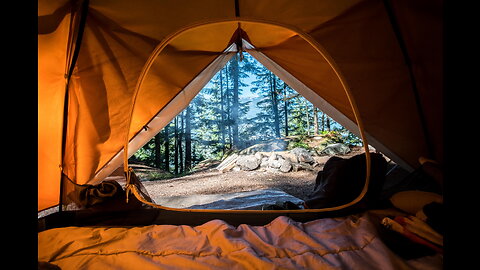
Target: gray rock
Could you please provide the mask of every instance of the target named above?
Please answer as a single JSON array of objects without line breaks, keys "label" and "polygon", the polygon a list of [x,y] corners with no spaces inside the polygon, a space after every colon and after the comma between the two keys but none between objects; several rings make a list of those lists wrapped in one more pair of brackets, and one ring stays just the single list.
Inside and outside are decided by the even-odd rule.
[{"label": "gray rock", "polygon": [[239,155],[236,161],[236,165],[240,167],[243,171],[244,170],[248,171],[257,169],[260,165],[260,160],[259,160],[252,155],[241,155],[240,157]]},{"label": "gray rock", "polygon": [[264,157],[262,153],[257,152],[256,154],[255,152],[255,158],[259,159],[257,160],[262,160],[263,156]]},{"label": "gray rock", "polygon": [[260,166],[261,167],[263,168],[268,166],[268,159],[269,161],[268,157],[263,157],[261,161]]},{"label": "gray rock", "polygon": [[292,168],[292,166],[291,162],[287,160],[283,160],[279,169],[280,171],[285,173],[289,172]]},{"label": "gray rock", "polygon": [[281,167],[282,163],[282,161],[280,160],[272,160],[268,162],[268,167],[274,168],[277,169]]},{"label": "gray rock", "polygon": [[299,162],[311,163],[315,161],[309,151],[303,148],[298,147],[293,149],[290,152],[296,155],[297,158]]},{"label": "gray rock", "polygon": [[345,155],[347,154],[351,151],[349,147],[341,143],[334,143],[336,144],[331,144],[326,146],[321,152],[322,154],[331,155]]},{"label": "gray rock", "polygon": [[300,162],[302,163],[296,163],[292,164],[293,171],[308,170],[313,171],[314,169],[312,165],[306,163]]}]

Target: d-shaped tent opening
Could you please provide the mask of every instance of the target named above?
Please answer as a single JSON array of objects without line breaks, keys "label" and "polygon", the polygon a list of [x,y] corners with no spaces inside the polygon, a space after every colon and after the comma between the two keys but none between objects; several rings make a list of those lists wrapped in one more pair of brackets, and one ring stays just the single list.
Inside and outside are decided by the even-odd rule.
[{"label": "d-shaped tent opening", "polygon": [[[317,174],[329,157],[326,153],[333,147],[339,150],[343,158],[349,157],[360,153],[359,139],[352,134],[290,87],[252,57],[249,53],[244,51],[235,55],[209,82],[180,114],[151,139],[128,160],[155,203],[163,206],[175,208],[216,209],[260,209],[279,202],[288,200],[301,205],[313,192]],[[324,149],[327,144],[341,141],[343,145],[336,144]],[[358,173],[359,182],[363,183],[364,174]],[[121,175],[121,167],[114,175]],[[237,107],[241,113],[235,113]],[[350,189],[344,187],[344,193]]]},{"label": "d-shaped tent opening", "polygon": [[[367,168],[365,185],[362,191],[353,201],[343,205],[321,209],[299,210],[307,212],[320,212],[343,209],[361,200],[368,188],[370,158],[358,108],[345,80],[327,53],[308,35],[283,26],[267,23],[234,20],[230,21],[210,23],[184,28],[158,45],[147,62],[138,80],[131,105],[130,120],[124,147],[96,173],[93,182],[100,182],[123,163],[125,172],[129,176],[128,158],[153,137],[179,113],[181,112],[207,83],[226,63],[238,51],[246,51],[294,89],[342,125],[353,131],[363,139],[365,147]],[[169,210],[173,209],[145,201],[133,184],[129,184],[129,178],[127,175],[127,189],[135,194],[139,200],[152,206]],[[301,63],[299,70],[307,68],[312,72],[306,78],[308,82],[304,83],[294,75],[297,70],[295,63]],[[230,210],[176,209],[180,211],[243,211],[241,210]],[[272,59],[269,55],[285,63],[286,69]],[[296,50],[287,50],[291,44],[295,44]],[[305,83],[310,83],[316,86],[311,88]],[[231,33],[231,35],[222,35],[217,33]],[[304,58],[306,52],[310,59]],[[302,58],[298,59],[296,54],[300,54]],[[123,150],[128,147],[128,154]]]}]

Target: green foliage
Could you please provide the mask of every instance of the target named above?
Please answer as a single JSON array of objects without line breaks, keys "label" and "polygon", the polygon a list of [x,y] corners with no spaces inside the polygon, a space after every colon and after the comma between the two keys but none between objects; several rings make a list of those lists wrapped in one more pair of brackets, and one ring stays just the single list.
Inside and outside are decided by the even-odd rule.
[{"label": "green foliage", "polygon": [[340,143],[344,143],[343,137],[342,136],[340,132],[336,131],[325,131],[321,133],[327,140],[326,139],[326,144]]},{"label": "green foliage", "polygon": [[148,166],[155,167],[155,157],[154,150],[155,146],[154,139],[153,137],[150,141],[141,148],[135,152],[133,156],[129,159],[129,162],[144,164]]},{"label": "green foliage", "polygon": [[325,144],[325,145],[330,144],[336,143],[340,143],[344,144],[348,146],[361,145],[362,143],[361,139],[359,138],[354,134],[346,129],[342,127],[340,129],[332,131],[326,131],[322,132],[322,136],[324,136],[327,140]]},{"label": "green foliage", "polygon": [[291,150],[298,147],[310,150],[313,148],[308,144],[307,140],[310,138],[306,135],[299,135],[301,136],[293,137],[292,139],[289,143],[287,147],[287,150]]},{"label": "green foliage", "polygon": [[161,180],[170,179],[174,177],[179,177],[179,175],[175,175],[171,173],[163,171],[150,171],[147,176],[144,177],[144,179],[148,181],[152,181]]},{"label": "green foliage", "polygon": [[306,143],[302,141],[296,141],[294,142],[290,144],[289,144],[287,149],[289,150],[300,147],[301,148],[303,148],[309,150],[313,148],[311,147]]}]

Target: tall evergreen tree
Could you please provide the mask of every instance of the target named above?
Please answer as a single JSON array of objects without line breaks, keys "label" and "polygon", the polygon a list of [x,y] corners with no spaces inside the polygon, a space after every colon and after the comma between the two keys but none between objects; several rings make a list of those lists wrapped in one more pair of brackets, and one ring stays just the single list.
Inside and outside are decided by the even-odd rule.
[{"label": "tall evergreen tree", "polygon": [[164,169],[166,172],[170,172],[170,143],[169,129],[170,123],[163,128],[164,134]]},{"label": "tall evergreen tree", "polygon": [[179,163],[178,156],[179,158],[178,143],[178,117],[175,117],[174,120],[174,174],[179,174]]},{"label": "tall evergreen tree", "polygon": [[186,109],[185,116],[185,170],[189,172],[192,168],[192,149],[191,128],[191,108],[189,105]]},{"label": "tall evergreen tree", "polygon": [[155,145],[155,167],[161,169],[162,167],[162,162],[161,149],[162,139],[162,135],[163,134],[159,133],[154,137]]}]

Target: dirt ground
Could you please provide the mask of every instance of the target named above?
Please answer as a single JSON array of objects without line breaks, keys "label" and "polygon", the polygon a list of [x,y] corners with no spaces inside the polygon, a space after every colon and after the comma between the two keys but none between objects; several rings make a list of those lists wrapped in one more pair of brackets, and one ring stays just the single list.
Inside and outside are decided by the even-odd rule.
[{"label": "dirt ground", "polygon": [[[318,171],[322,170],[325,163],[329,158],[327,155],[320,164],[315,167],[313,171],[305,170],[285,173],[279,172],[269,172],[256,170],[252,171],[229,171],[223,173],[215,169],[210,169],[198,172],[182,177],[164,180],[148,181],[141,181],[152,198],[159,196],[184,196],[193,195],[216,194],[239,192],[252,191],[262,189],[275,189],[283,191],[302,200],[306,199],[313,190]],[[357,148],[348,154],[340,157],[347,158],[363,152],[363,149]]]},{"label": "dirt ground", "polygon": [[316,176],[319,171],[303,171],[284,173],[278,173],[255,171],[231,171],[223,173],[214,169],[209,170],[178,178],[154,181],[143,181],[142,183],[145,187],[152,198],[159,196],[183,196],[205,194],[217,194],[239,192],[252,191],[262,189],[276,189],[284,191],[289,194],[301,199],[306,198],[313,190]]}]

